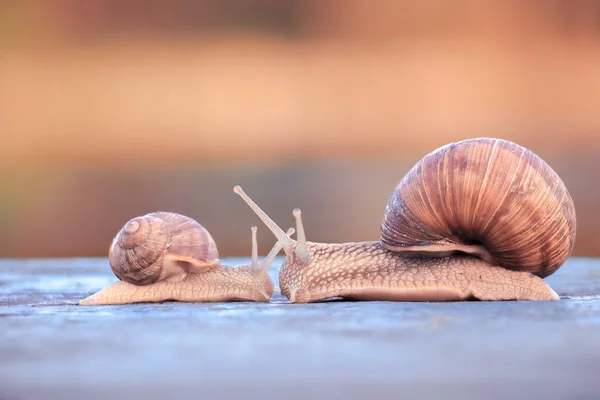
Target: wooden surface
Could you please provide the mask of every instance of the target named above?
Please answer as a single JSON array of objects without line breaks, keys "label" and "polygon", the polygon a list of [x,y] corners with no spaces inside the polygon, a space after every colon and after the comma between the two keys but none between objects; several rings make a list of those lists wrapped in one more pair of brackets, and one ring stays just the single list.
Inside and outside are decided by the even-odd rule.
[{"label": "wooden surface", "polygon": [[[546,281],[563,297],[559,302],[438,303],[332,302],[294,306],[277,294],[269,303],[193,304],[173,303],[94,307],[78,307],[75,302],[115,281],[105,258],[86,259],[0,259],[0,400],[85,398],[204,399],[302,399],[313,398],[336,399],[374,398],[379,399],[509,399],[596,399],[600,391],[600,259],[573,258]],[[270,271],[276,283],[279,260]],[[228,264],[239,264],[247,259],[225,259]]]}]

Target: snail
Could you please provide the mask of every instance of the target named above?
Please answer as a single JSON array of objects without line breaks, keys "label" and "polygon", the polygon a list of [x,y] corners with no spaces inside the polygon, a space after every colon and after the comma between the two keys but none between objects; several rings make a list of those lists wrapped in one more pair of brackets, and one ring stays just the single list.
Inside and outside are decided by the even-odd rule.
[{"label": "snail", "polygon": [[[282,244],[277,242],[262,263],[259,265],[255,225],[251,228],[252,244],[252,261],[250,265],[234,267],[220,264],[217,247],[211,235],[203,226],[193,219],[180,214],[169,212],[155,212],[129,220],[115,237],[109,251],[109,262],[112,270],[119,281],[91,296],[80,301],[79,305],[99,305],[165,301],[172,300],[185,302],[268,301],[274,291],[274,286],[267,272],[272,262],[282,248]],[[289,228],[286,237],[293,234],[294,228]]]},{"label": "snail", "polygon": [[513,142],[492,138],[475,138],[447,144],[428,154],[414,165],[396,186],[388,200],[381,225],[380,241],[333,244],[307,242],[299,208],[294,210],[297,240],[291,239],[238,185],[234,188],[283,245],[285,258],[279,273],[280,292],[293,303],[304,303],[338,297],[354,300],[422,301],[505,300],[558,300],[560,296],[542,279],[554,273],[566,260],[574,247],[576,224],[574,204],[563,182],[552,168],[533,152]]}]

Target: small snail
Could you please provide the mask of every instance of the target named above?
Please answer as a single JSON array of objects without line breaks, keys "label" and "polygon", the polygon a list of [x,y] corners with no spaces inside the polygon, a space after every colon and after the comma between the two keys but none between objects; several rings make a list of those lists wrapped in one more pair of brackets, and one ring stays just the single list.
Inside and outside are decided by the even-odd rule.
[{"label": "small snail", "polygon": [[[189,302],[258,301],[268,301],[272,294],[274,286],[267,272],[272,262],[283,246],[278,241],[261,265],[258,261],[256,227],[252,227],[252,263],[248,265],[233,267],[220,264],[216,244],[207,230],[196,221],[183,215],[169,212],[155,212],[129,220],[114,239],[109,251],[109,260],[111,268],[120,281],[79,302],[80,305],[100,305],[166,301],[171,300]],[[286,236],[292,235],[294,231],[291,227]]]},{"label": "small snail", "polygon": [[432,152],[419,161],[399,183],[389,198],[381,226],[381,241],[333,244],[307,242],[299,209],[295,209],[297,240],[291,240],[237,185],[233,191],[240,195],[283,245],[286,256],[279,274],[281,292],[293,303],[303,303],[337,297],[359,300],[421,301],[496,300],[558,300],[558,295],[543,281],[566,261],[574,246],[576,226],[575,208],[570,195],[561,179],[542,159],[526,148],[508,141],[490,138],[476,138],[449,144]]}]

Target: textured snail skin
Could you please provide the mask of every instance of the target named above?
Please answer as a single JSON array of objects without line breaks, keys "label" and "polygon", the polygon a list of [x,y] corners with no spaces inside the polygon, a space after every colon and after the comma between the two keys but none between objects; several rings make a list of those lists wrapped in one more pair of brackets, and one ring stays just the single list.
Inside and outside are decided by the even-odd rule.
[{"label": "textured snail skin", "polygon": [[193,302],[209,302],[250,301],[263,302],[268,301],[272,294],[274,286],[266,272],[260,273],[249,265],[232,267],[221,265],[201,273],[191,273],[178,282],[159,281],[150,285],[140,286],[122,281],[117,282],[95,294],[79,302],[80,305],[106,305],[170,301]]},{"label": "textured snail skin", "polygon": [[547,163],[528,149],[509,141],[491,138],[475,138],[440,147],[424,157],[409,171],[396,187],[389,198],[381,227],[381,241],[334,244],[308,242],[303,228],[300,209],[293,210],[297,226],[297,240],[290,239],[273,220],[236,185],[234,189],[281,242],[286,256],[279,274],[281,292],[293,303],[303,303],[337,297],[358,300],[423,301],[493,300],[558,300],[559,296],[543,281],[563,264],[571,253],[575,243],[576,217],[573,201],[563,182]]},{"label": "textured snail skin", "polygon": [[468,255],[453,255],[446,257],[418,257],[408,253],[400,253],[387,250],[381,242],[370,242],[327,244],[306,242],[312,256],[308,262],[299,260],[292,249],[281,268],[279,278],[281,293],[294,303],[304,303],[338,297],[354,300],[409,301],[510,300],[559,300],[558,295],[540,278],[530,273],[514,271],[491,265],[477,257]]}]

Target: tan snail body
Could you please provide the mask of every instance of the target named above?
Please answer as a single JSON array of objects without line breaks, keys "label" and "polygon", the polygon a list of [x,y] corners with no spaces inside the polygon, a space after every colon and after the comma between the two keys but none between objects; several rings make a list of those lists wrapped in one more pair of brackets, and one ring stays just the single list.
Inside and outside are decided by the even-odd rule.
[{"label": "tan snail body", "polygon": [[[155,212],[129,220],[114,238],[109,251],[109,260],[111,268],[120,281],[79,302],[80,305],[100,305],[166,301],[170,300],[188,302],[261,301],[268,301],[272,294],[274,287],[268,273],[268,268],[283,246],[277,242],[261,265],[258,261],[256,234],[256,227],[252,227],[252,264],[233,267],[220,264],[216,244],[207,230],[194,219],[178,214],[167,212]],[[292,234],[294,229],[289,229],[288,234]]]},{"label": "tan snail body", "polygon": [[490,138],[477,138],[449,144],[434,151],[418,162],[400,182],[389,198],[381,227],[381,241],[332,244],[307,242],[299,209],[294,210],[297,227],[297,240],[290,239],[238,186],[233,190],[242,197],[283,245],[286,256],[279,274],[281,292],[293,303],[303,303],[337,297],[360,300],[422,301],[491,300],[558,300],[558,296],[543,280],[563,264],[573,249],[576,229],[575,209],[570,195],[558,175],[539,157],[527,149],[509,141]]}]

